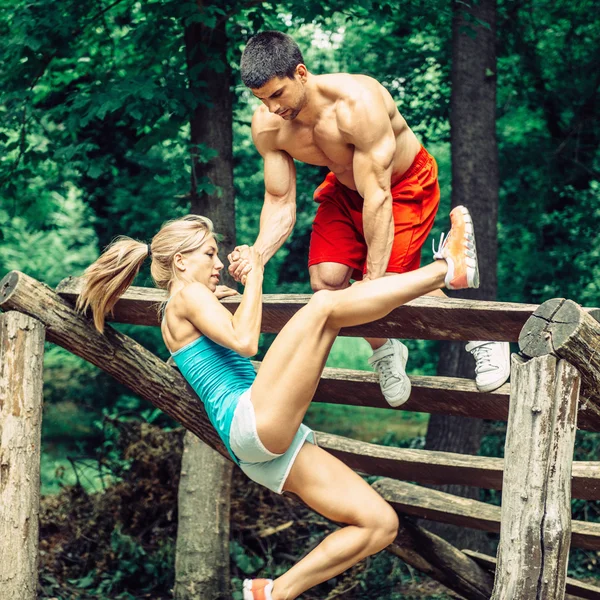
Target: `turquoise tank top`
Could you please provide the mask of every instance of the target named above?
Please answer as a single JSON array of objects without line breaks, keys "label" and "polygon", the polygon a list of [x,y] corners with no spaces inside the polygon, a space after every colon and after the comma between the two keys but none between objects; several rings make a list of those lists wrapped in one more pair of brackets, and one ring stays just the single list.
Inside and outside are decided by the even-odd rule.
[{"label": "turquoise tank top", "polygon": [[173,359],[181,373],[203,402],[209,419],[235,462],[238,462],[230,447],[229,433],[233,417],[240,395],[250,388],[256,377],[255,371],[249,359],[242,356],[230,349],[219,345],[204,335],[171,354]]}]

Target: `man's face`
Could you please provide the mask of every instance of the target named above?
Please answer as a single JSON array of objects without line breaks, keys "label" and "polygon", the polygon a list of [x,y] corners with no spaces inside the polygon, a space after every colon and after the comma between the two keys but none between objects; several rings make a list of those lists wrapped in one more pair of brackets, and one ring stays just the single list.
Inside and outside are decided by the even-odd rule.
[{"label": "man's face", "polygon": [[262,88],[252,89],[252,93],[266,105],[270,112],[279,116],[286,120],[292,120],[296,118],[306,103],[306,96],[304,86],[304,80],[297,70],[294,79],[276,77],[268,81]]}]

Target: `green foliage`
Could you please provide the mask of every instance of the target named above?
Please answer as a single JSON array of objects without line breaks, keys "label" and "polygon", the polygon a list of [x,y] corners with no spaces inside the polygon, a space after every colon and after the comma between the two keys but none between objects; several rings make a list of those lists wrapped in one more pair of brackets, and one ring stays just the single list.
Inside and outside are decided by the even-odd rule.
[{"label": "green foliage", "polygon": [[2,226],[3,238],[0,247],[0,277],[14,269],[21,270],[33,277],[54,286],[69,274],[80,271],[96,258],[96,236],[89,222],[93,217],[90,210],[82,202],[78,190],[69,185],[65,190],[65,196],[55,192],[50,192],[50,202],[46,206],[47,212],[39,222],[40,215],[31,209],[20,216],[10,216],[9,211],[0,209],[0,222]]},{"label": "green foliage", "polygon": [[259,556],[250,552],[235,540],[230,543],[230,557],[238,569],[245,575],[251,575],[260,569],[265,565],[265,560]]}]

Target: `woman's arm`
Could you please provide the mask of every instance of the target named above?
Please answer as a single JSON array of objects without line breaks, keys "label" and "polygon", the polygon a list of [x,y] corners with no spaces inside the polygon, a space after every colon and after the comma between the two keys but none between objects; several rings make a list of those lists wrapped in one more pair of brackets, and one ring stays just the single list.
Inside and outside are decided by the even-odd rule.
[{"label": "woman's arm", "polygon": [[219,302],[215,294],[203,284],[199,283],[190,284],[180,292],[180,306],[178,312],[189,321],[202,333],[218,344],[231,349],[243,356],[249,357],[257,354],[262,317],[262,297],[263,267],[262,260],[258,252],[251,248],[249,252],[249,258],[251,269],[246,278],[245,287],[239,307],[233,315]]}]

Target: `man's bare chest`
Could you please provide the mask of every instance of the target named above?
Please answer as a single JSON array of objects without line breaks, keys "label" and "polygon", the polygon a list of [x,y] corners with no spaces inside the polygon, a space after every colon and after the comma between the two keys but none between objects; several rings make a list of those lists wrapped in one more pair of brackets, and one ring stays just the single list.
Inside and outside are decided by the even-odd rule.
[{"label": "man's bare chest", "polygon": [[342,137],[338,129],[334,126],[324,126],[320,125],[313,127],[292,127],[280,137],[280,147],[297,160],[310,164],[329,167],[333,172],[342,173],[351,170],[354,151],[354,147],[346,142]]}]

